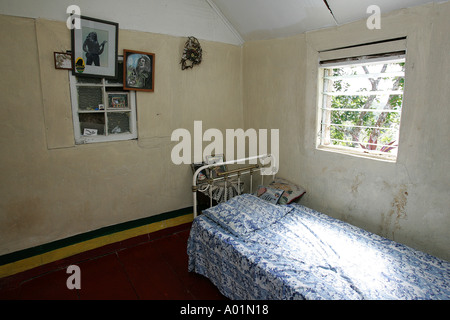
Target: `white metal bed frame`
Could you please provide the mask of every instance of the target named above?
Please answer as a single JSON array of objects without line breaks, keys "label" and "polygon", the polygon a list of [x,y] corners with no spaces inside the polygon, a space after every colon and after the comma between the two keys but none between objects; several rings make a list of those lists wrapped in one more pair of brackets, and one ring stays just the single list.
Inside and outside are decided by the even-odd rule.
[{"label": "white metal bed frame", "polygon": [[[238,196],[241,191],[240,185],[241,179],[241,175],[250,174],[250,194],[253,190],[253,173],[267,168],[268,163],[272,169],[271,173],[272,173],[274,179],[277,171],[277,165],[275,162],[275,157],[270,154],[265,154],[241,159],[228,161],[212,164],[208,164],[201,167],[196,170],[193,176],[192,190],[193,194],[193,203],[194,219],[197,215],[197,191],[206,192],[209,188],[210,207],[212,207],[212,187],[215,181],[224,181],[225,186],[224,201],[227,201],[227,183],[228,179],[237,176],[238,180]],[[233,164],[241,164],[248,161],[260,159],[263,164],[254,164],[241,168],[229,170],[218,174],[218,177],[214,178],[208,178],[204,184],[203,183],[204,189],[199,190],[197,183],[197,179],[198,175],[202,170],[222,165]],[[261,174],[261,185],[264,181],[264,175],[268,174]],[[265,162],[271,160],[267,163]]]}]

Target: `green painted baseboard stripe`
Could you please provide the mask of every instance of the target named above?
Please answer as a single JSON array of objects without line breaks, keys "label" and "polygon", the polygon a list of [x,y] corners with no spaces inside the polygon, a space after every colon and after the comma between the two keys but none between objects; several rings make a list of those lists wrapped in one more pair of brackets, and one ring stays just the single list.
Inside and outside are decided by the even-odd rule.
[{"label": "green painted baseboard stripe", "polygon": [[45,244],[30,248],[14,252],[0,256],[0,266],[1,266],[48,252],[82,242],[104,236],[149,224],[162,221],[192,213],[193,211],[192,207],[180,209],[173,211],[164,213],[157,215],[117,224],[112,226],[105,227],[95,230]]}]

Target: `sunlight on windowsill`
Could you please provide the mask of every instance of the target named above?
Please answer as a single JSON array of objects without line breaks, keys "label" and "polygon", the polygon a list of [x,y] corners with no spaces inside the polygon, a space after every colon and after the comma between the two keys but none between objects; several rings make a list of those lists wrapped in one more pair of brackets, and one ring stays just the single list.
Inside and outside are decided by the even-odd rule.
[{"label": "sunlight on windowsill", "polygon": [[390,163],[395,163],[397,162],[397,158],[395,155],[389,154],[390,155],[373,154],[357,151],[355,149],[351,148],[340,147],[324,146],[317,146],[316,149],[321,151],[325,151],[337,153],[362,158],[375,160],[382,161]]}]

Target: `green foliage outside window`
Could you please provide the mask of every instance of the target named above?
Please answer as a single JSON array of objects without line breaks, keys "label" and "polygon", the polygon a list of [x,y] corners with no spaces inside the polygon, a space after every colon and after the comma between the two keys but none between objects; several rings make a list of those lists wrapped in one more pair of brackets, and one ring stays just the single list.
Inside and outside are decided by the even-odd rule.
[{"label": "green foliage outside window", "polygon": [[325,95],[328,101],[326,109],[329,114],[322,119],[322,130],[326,130],[327,138],[332,145],[356,148],[365,151],[376,151],[383,153],[389,153],[395,151],[398,146],[398,138],[403,96],[405,63],[401,62],[366,65],[358,65],[325,69]]}]

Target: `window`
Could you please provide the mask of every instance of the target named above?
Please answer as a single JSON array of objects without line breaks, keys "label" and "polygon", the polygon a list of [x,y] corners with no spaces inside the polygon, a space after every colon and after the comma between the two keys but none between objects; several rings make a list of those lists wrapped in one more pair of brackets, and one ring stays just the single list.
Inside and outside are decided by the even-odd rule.
[{"label": "window", "polygon": [[318,144],[319,148],[338,151],[356,155],[366,155],[389,160],[396,160],[399,141],[399,135],[405,79],[405,56],[397,52],[393,54],[388,54],[345,59],[322,61],[319,69],[320,81],[319,113],[320,117]]},{"label": "window", "polygon": [[123,62],[119,58],[119,74],[118,79],[111,80],[102,78],[98,78],[76,77],[70,73],[70,84],[74,127],[75,139],[76,144],[136,139],[137,135],[136,104],[135,91],[124,91],[122,81]]}]

